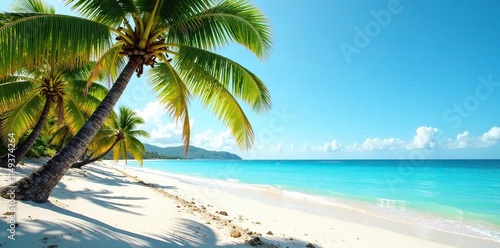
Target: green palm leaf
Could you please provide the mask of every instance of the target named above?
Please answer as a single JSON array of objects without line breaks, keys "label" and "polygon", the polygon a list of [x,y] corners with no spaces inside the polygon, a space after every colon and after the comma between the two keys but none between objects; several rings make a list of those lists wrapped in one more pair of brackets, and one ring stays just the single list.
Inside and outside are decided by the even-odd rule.
[{"label": "green palm leaf", "polygon": [[109,85],[117,79],[120,71],[124,68],[126,62],[126,58],[120,54],[122,48],[121,44],[117,44],[108,50],[95,64],[91,72],[87,78],[88,85],[97,79],[102,82],[101,76],[104,75],[106,80],[108,81]]},{"label": "green palm leaf", "polygon": [[211,50],[228,44],[233,41],[240,43],[255,54],[260,58],[267,58],[271,49],[271,34],[267,19],[264,14],[250,4],[245,1],[239,0],[221,1],[217,6],[215,6],[204,10],[199,13],[171,23],[168,35],[167,42],[170,43],[194,46],[199,48]]},{"label": "green palm leaf", "polygon": [[255,112],[265,112],[271,108],[271,104],[270,93],[262,81],[254,74],[239,64],[231,60],[220,55],[196,48],[187,46],[182,46],[179,50],[174,62],[178,70],[182,72],[182,76],[193,88],[204,87],[204,82],[214,80],[221,83],[225,88],[230,90],[235,96],[241,99],[251,106]]},{"label": "green palm leaf", "polygon": [[80,109],[77,103],[76,102],[69,99],[67,99],[64,103],[64,107],[65,117],[64,121],[69,130],[72,135],[75,135],[80,129],[84,125],[88,118],[87,117]]},{"label": "green palm leaf", "polygon": [[161,63],[150,70],[149,79],[150,84],[158,95],[157,99],[161,102],[170,116],[176,120],[181,120],[183,127],[183,133],[182,135],[186,151],[187,152],[190,136],[190,128],[188,106],[190,93],[183,81],[174,69],[169,63]]},{"label": "green palm leaf", "polygon": [[[96,83],[91,84],[89,88],[86,88],[87,82],[83,80],[72,80],[66,87],[67,95],[66,99],[69,101],[73,101],[79,108],[83,112],[90,116],[95,110],[101,102],[108,92],[107,88],[100,84]],[[87,90],[87,94],[83,93]]]},{"label": "green palm leaf", "polygon": [[0,131],[3,137],[8,137],[2,134],[14,133],[16,137],[20,137],[32,127],[36,124],[42,111],[46,99],[38,94],[33,94],[29,99],[8,112],[4,115],[5,119],[1,122]]},{"label": "green palm leaf", "polygon": [[[90,147],[88,148],[92,150],[93,154],[92,158],[96,157],[103,153],[111,147],[112,146],[116,139],[114,130],[109,129],[109,127],[103,127],[103,129],[99,131],[95,138],[95,142],[92,142],[93,146],[88,146]],[[105,130],[112,131],[110,132],[106,132]]]},{"label": "green palm leaf", "polygon": [[[128,132],[128,136],[139,137],[143,137],[147,138],[149,137],[149,133],[143,130],[129,130]],[[134,129],[136,128],[134,125]]]},{"label": "green palm leaf", "polygon": [[15,12],[34,13],[36,13],[55,14],[55,9],[53,6],[45,4],[43,1],[39,0],[14,0],[12,4],[13,8],[12,8]]},{"label": "green palm leaf", "polygon": [[[194,14],[199,12],[209,7],[213,2],[213,0],[169,0],[167,1],[163,0],[159,0],[158,8],[156,12],[160,20],[165,23],[170,22],[179,18],[180,17]],[[146,0],[137,0],[136,3],[141,12],[150,13],[153,11],[156,1]]]},{"label": "green palm leaf", "polygon": [[248,149],[252,146],[254,138],[254,133],[250,123],[243,110],[237,101],[228,90],[215,80],[210,81],[205,81],[204,85],[195,86],[195,89],[192,90],[193,94],[199,96],[202,102],[206,107],[211,108],[215,116],[225,124],[231,131],[239,147],[243,149]]},{"label": "green palm leaf", "polygon": [[32,92],[37,91],[37,86],[35,83],[28,81],[18,81],[16,77],[10,77],[7,82],[0,83],[0,106],[1,112],[5,112],[12,109],[21,104],[28,98],[30,94],[37,94]]},{"label": "green palm leaf", "polygon": [[[31,16],[20,18],[1,27],[0,30],[0,47],[2,47],[2,56],[0,56],[0,78],[5,77],[23,69],[33,71],[45,65],[58,65],[60,69],[66,67],[71,68],[78,67],[89,63],[92,58],[100,57],[100,51],[106,50],[110,46],[111,36],[108,27],[99,23],[76,17],[60,15],[56,15],[37,14]],[[2,15],[10,15],[7,13]]]},{"label": "green palm leaf", "polygon": [[126,143],[122,146],[125,147],[127,153],[132,155],[136,161],[137,160],[139,163],[141,167],[143,163],[143,154],[145,154],[145,148],[142,142],[136,138],[132,136],[127,136],[122,142]]},{"label": "green palm leaf", "polygon": [[137,9],[133,0],[63,0],[67,4],[72,4],[72,9],[75,10],[82,15],[90,19],[113,27],[117,26],[126,18],[127,14],[132,13],[139,13]]}]

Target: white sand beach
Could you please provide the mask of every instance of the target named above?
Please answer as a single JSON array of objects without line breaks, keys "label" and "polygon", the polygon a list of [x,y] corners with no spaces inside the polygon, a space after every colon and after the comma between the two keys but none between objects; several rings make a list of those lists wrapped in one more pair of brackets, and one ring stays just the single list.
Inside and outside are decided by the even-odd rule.
[{"label": "white sand beach", "polygon": [[[170,177],[142,170],[116,165],[109,162],[99,162],[79,170],[70,170],[57,186],[47,203],[15,202],[16,226],[9,233],[9,200],[0,198],[0,208],[4,219],[0,233],[0,247],[218,247],[251,247],[257,236],[262,243],[257,247],[500,247],[500,242],[459,235],[370,216],[348,208],[322,205],[306,199],[291,199],[277,192],[248,188],[227,183]],[[43,160],[26,160],[17,170],[16,179],[27,174],[43,162]],[[12,176],[8,170],[0,168],[0,186],[7,185]]]}]

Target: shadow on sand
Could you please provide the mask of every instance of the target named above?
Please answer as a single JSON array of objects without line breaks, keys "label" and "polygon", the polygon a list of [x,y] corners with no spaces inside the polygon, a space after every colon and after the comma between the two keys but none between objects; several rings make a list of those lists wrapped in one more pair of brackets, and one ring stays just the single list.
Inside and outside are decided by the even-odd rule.
[{"label": "shadow on sand", "polygon": [[[42,221],[34,219],[27,222],[21,222],[17,228],[16,240],[1,240],[0,247],[17,247],[16,242],[24,244],[33,244],[29,247],[90,247],[97,248],[101,247],[105,248],[118,247],[240,247],[245,245],[240,241],[229,245],[218,245],[216,235],[209,226],[192,220],[184,219],[180,219],[176,220],[177,225],[170,227],[171,231],[167,231],[162,235],[144,232],[140,234],[121,229],[109,224],[93,218],[76,213],[49,203],[40,204],[31,202],[26,202],[26,204],[38,208],[54,211],[60,214],[73,217],[75,221]],[[32,231],[28,232],[23,226],[29,226]],[[162,223],[153,223],[157,225]]]}]

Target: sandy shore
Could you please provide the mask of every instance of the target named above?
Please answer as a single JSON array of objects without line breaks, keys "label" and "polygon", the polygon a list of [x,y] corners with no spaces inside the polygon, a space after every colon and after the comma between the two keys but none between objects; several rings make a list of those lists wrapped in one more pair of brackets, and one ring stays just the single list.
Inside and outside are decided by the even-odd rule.
[{"label": "sandy shore", "polygon": [[[473,238],[370,216],[348,208],[328,206],[304,199],[293,199],[276,192],[264,189],[259,190],[228,182],[206,181],[189,178],[166,176],[156,173],[101,162],[86,167],[85,170],[70,170],[51,195],[49,203],[16,202],[15,207],[17,226],[9,231],[10,213],[8,200],[0,198],[0,208],[4,221],[0,230],[0,247],[211,247],[250,247],[257,236],[262,243],[259,247],[500,247],[500,242]],[[16,172],[18,178],[32,171],[41,161],[28,159]],[[0,185],[7,185],[12,176],[9,171],[0,168]]]}]

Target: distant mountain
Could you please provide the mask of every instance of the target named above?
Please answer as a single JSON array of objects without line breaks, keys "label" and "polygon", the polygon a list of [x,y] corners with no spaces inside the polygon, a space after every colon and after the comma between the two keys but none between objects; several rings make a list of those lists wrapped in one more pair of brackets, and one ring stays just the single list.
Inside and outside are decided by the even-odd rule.
[{"label": "distant mountain", "polygon": [[[225,160],[241,160],[241,157],[232,153],[221,151],[211,151],[207,150],[197,147],[193,146],[189,146],[189,150],[187,156],[185,156],[184,151],[184,146],[170,147],[166,147],[164,148],[148,144],[144,144],[147,153],[152,154],[156,154],[162,157],[170,158],[191,159],[202,159]],[[144,158],[147,159],[147,157]]]}]

